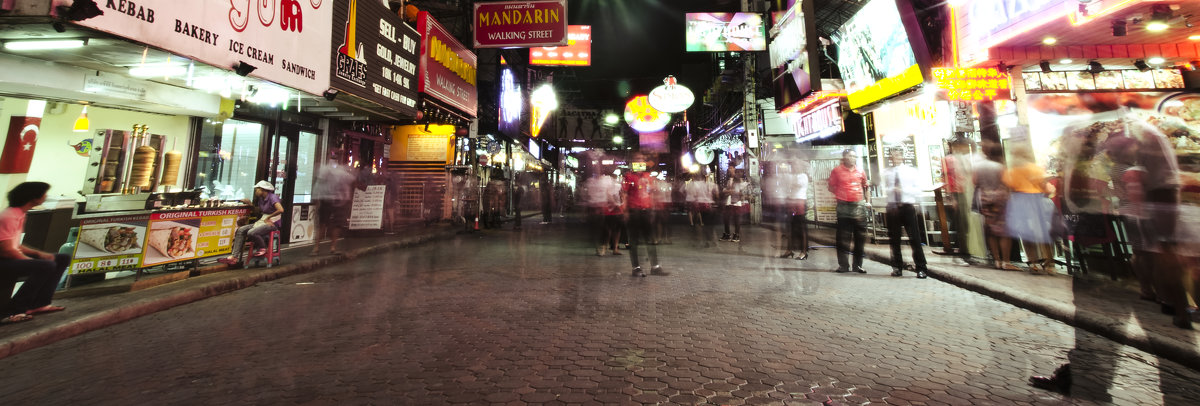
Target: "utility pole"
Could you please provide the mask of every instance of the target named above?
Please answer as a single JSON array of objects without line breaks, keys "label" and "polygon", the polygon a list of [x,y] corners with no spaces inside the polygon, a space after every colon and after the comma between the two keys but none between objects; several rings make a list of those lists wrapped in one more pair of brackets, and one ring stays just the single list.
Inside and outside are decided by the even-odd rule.
[{"label": "utility pole", "polygon": [[[757,224],[761,222],[762,214],[761,177],[759,169],[759,143],[757,94],[756,55],[752,52],[744,52],[742,56],[744,66],[743,89],[744,100],[742,112],[743,117],[744,137],[743,142],[746,147],[745,160],[746,173],[750,184],[755,187],[755,198],[751,204],[750,223]],[[743,11],[752,13],[758,11],[759,0],[741,0],[741,7]]]}]

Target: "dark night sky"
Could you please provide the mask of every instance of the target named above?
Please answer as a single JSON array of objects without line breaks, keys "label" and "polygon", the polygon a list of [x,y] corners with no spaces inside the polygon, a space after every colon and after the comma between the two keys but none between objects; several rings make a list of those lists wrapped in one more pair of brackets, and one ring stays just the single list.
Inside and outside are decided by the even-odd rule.
[{"label": "dark night sky", "polygon": [[699,97],[710,84],[711,77],[684,77],[683,66],[687,64],[707,64],[711,59],[711,53],[685,53],[684,28],[684,13],[689,12],[707,12],[736,11],[741,3],[737,0],[570,0],[569,5],[569,23],[593,26],[593,55],[592,66],[587,68],[575,68],[584,97],[605,104],[612,103],[616,105],[598,107],[618,109],[627,95],[621,93],[621,80],[627,80],[633,94],[644,94],[659,84],[666,75],[675,75]]}]

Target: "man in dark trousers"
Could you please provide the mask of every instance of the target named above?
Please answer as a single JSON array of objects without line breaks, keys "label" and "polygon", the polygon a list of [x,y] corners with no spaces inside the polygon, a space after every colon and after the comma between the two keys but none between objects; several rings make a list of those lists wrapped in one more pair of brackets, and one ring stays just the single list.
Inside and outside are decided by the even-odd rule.
[{"label": "man in dark trousers", "polygon": [[882,177],[882,190],[886,191],[887,197],[886,225],[892,254],[891,259],[893,269],[892,276],[902,276],[905,266],[901,250],[902,228],[907,232],[917,278],[922,279],[926,278],[926,261],[921,243],[921,234],[919,226],[918,213],[920,193],[929,187],[921,182],[922,177],[915,168],[903,162],[902,148],[894,148],[889,151],[888,159],[891,167],[884,170]]},{"label": "man in dark trousers", "polygon": [[867,213],[868,209],[864,202],[866,179],[864,172],[857,168],[858,154],[853,150],[847,149],[842,152],[842,163],[832,170],[828,182],[828,190],[833,193],[837,201],[836,209],[837,221],[836,246],[839,266],[834,272],[843,273],[851,271],[849,257],[850,251],[848,239],[853,238],[853,272],[866,273],[862,266],[863,261]]},{"label": "man in dark trousers", "polygon": [[[64,310],[64,307],[51,305],[53,294],[65,270],[70,263],[71,256],[64,254],[52,254],[19,244],[25,223],[26,213],[31,209],[43,203],[50,185],[42,182],[24,182],[13,188],[8,194],[9,207],[0,213],[0,286],[7,291],[0,293],[0,324],[7,324],[31,320],[33,315]],[[27,277],[26,281],[10,300],[9,293],[19,277]]]},{"label": "man in dark trousers", "polygon": [[655,204],[653,187],[655,183],[646,169],[652,166],[641,154],[637,154],[631,162],[632,170],[625,174],[621,189],[627,203],[628,217],[628,236],[630,256],[633,268],[632,277],[646,277],[639,263],[639,256],[638,247],[643,244],[648,248],[652,275],[667,275],[658,262],[657,250],[655,245],[648,243],[652,241],[652,224]]}]

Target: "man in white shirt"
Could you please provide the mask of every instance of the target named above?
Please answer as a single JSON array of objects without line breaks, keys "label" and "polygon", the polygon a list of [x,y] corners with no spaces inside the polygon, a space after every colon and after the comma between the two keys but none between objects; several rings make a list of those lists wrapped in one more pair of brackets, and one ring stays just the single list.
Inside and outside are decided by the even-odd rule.
[{"label": "man in white shirt", "polygon": [[882,175],[881,190],[886,191],[887,201],[886,221],[889,241],[892,253],[891,260],[893,268],[892,276],[900,277],[905,266],[901,250],[901,228],[906,229],[917,275],[921,279],[926,278],[926,261],[921,243],[921,235],[917,213],[921,192],[929,188],[915,167],[903,163],[902,148],[894,148],[889,151],[888,159],[892,167],[885,169]]}]

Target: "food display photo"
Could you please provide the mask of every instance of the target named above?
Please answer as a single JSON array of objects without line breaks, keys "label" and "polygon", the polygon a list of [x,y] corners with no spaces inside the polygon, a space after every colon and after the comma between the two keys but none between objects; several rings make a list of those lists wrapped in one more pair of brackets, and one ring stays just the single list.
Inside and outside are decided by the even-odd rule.
[{"label": "food display photo", "polygon": [[86,225],[81,226],[76,247],[74,258],[90,258],[116,256],[141,253],[144,236],[146,232],[146,224],[144,221],[139,223],[106,223]]},{"label": "food display photo", "polygon": [[187,219],[185,220],[159,221],[151,223],[147,234],[146,243],[147,247],[143,261],[143,266],[146,266],[194,258],[196,252],[195,248],[197,231],[199,227],[199,219]]}]

